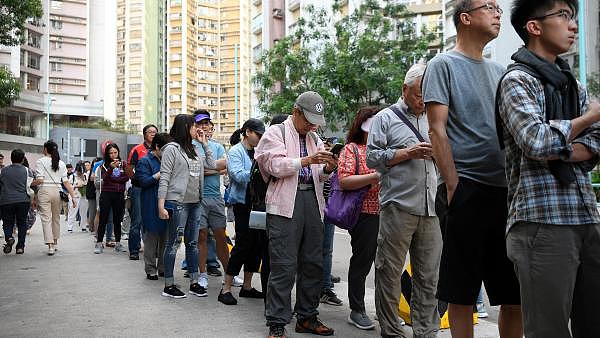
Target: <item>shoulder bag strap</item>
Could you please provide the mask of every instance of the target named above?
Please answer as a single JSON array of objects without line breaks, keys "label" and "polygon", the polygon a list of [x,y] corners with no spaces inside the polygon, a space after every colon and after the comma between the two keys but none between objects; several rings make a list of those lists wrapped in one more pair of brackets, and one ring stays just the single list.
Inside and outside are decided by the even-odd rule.
[{"label": "shoulder bag strap", "polygon": [[421,142],[426,142],[422,135],[419,132],[415,127],[409,120],[404,113],[399,110],[395,105],[391,105],[389,108],[408,126],[419,140]]},{"label": "shoulder bag strap", "polygon": [[355,158],[356,163],[355,164],[355,175],[359,175],[360,160],[358,152],[359,152],[358,146],[355,144],[353,144],[353,146]]}]

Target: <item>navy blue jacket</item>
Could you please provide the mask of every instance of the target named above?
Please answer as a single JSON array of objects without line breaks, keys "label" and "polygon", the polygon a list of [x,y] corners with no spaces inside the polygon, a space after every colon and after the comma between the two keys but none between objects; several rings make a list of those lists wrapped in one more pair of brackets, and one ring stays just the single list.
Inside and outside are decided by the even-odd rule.
[{"label": "navy blue jacket", "polygon": [[166,220],[159,219],[158,214],[158,208],[157,204],[158,198],[158,189],[159,181],[152,176],[156,173],[160,171],[160,161],[152,152],[148,152],[148,154],[137,162],[134,176],[141,188],[141,212],[144,230],[145,231],[155,233],[160,233],[166,231],[167,225]]}]

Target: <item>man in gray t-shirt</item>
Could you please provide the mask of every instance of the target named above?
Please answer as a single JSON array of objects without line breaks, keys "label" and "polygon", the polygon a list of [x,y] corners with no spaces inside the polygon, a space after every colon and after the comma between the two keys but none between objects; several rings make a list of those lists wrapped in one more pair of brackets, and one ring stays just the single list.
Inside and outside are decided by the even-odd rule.
[{"label": "man in gray t-shirt", "polygon": [[423,78],[422,88],[433,152],[441,177],[436,197],[436,211],[442,228],[443,244],[437,294],[439,299],[449,303],[448,309],[453,337],[473,337],[472,312],[483,281],[491,305],[501,305],[499,320],[501,327],[500,338],[522,337],[519,285],[513,265],[507,257],[504,233],[507,217],[507,192],[504,168],[504,155],[497,138],[494,110],[496,88],[504,70],[502,66],[483,58],[483,47],[498,36],[502,11],[494,1],[474,0],[457,0],[455,6],[454,21],[457,31],[457,42],[454,50],[436,56],[429,62]]}]

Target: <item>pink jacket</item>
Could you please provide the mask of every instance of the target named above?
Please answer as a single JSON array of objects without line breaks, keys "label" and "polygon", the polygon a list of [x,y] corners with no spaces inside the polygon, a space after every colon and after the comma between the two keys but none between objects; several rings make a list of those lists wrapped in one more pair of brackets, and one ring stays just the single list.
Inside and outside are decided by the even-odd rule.
[{"label": "pink jacket", "polygon": [[[301,167],[299,135],[294,126],[290,115],[283,123],[286,129],[284,143],[280,127],[271,125],[266,131],[255,149],[255,158],[266,181],[269,175],[279,179],[270,182],[266,195],[266,213],[292,218],[297,190],[299,171]],[[325,205],[323,194],[323,183],[329,176],[323,172],[324,164],[313,164],[311,167],[320,214],[322,219]],[[309,156],[325,148],[323,143],[317,136],[317,145],[311,136],[307,135],[306,143]]]}]

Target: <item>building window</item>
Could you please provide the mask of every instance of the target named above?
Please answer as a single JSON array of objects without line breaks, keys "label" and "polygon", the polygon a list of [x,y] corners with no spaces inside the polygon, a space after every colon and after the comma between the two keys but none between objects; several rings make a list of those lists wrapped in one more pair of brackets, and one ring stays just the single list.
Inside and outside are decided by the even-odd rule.
[{"label": "building window", "polygon": [[54,20],[50,20],[52,28],[55,29],[59,30],[62,29],[62,21]]},{"label": "building window", "polygon": [[28,31],[28,46],[34,47],[36,48],[40,48],[41,44],[41,35],[39,34],[37,34],[31,31]]},{"label": "building window", "polygon": [[54,62],[50,62],[51,70],[52,71],[62,71],[62,63]]},{"label": "building window", "polygon": [[62,42],[58,41],[51,41],[51,48],[54,50],[58,49],[62,49]]},{"label": "building window", "polygon": [[40,56],[30,53],[28,53],[28,61],[27,65],[30,69],[31,68],[39,70],[40,68]]},{"label": "building window", "polygon": [[141,50],[141,44],[139,43],[133,43],[129,45],[130,51],[137,51]]},{"label": "building window", "polygon": [[30,74],[29,74],[27,79],[26,88],[28,90],[35,91],[39,91],[39,87],[40,79],[39,77],[36,77]]}]

